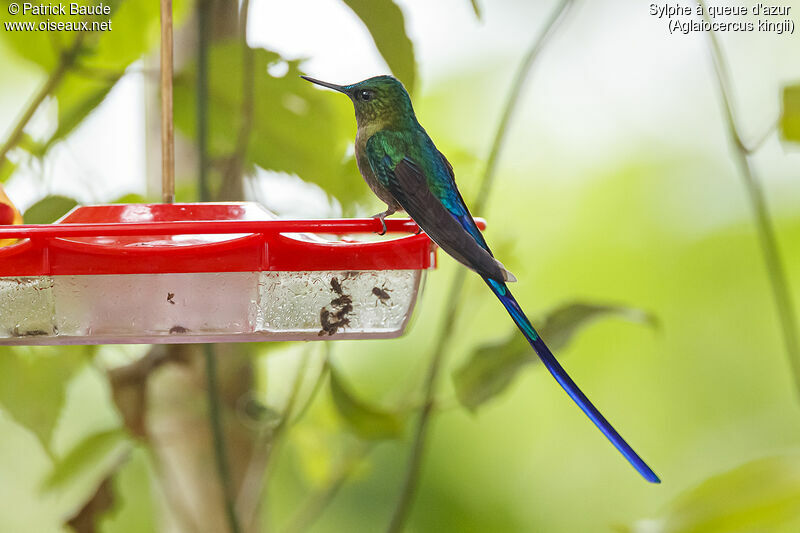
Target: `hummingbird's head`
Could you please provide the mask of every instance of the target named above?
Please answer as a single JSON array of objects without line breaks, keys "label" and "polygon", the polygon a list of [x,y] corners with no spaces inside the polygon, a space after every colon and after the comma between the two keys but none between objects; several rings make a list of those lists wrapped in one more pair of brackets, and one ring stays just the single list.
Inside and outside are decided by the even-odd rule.
[{"label": "hummingbird's head", "polygon": [[416,121],[409,95],[401,82],[392,76],[384,75],[370,78],[351,85],[337,85],[305,76],[300,77],[315,84],[341,92],[349,96],[354,105],[357,122],[360,127],[370,125],[385,125],[390,124],[403,125],[403,121]]}]

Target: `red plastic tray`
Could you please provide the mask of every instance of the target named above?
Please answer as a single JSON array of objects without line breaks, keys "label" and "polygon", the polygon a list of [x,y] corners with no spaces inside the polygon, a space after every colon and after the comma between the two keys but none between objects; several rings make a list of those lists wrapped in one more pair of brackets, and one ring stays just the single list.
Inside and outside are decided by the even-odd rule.
[{"label": "red plastic tray", "polygon": [[435,265],[435,246],[424,233],[416,235],[418,227],[411,219],[386,219],[388,233],[411,233],[399,238],[369,241],[342,240],[324,240],[304,234],[331,235],[373,234],[382,228],[377,219],[276,220],[256,203],[204,203],[199,204],[121,204],[77,207],[56,224],[7,226],[0,227],[0,239],[12,238],[21,239],[18,243],[0,249],[0,277],[17,276],[157,273],[271,271],[363,270],[425,269]]}]

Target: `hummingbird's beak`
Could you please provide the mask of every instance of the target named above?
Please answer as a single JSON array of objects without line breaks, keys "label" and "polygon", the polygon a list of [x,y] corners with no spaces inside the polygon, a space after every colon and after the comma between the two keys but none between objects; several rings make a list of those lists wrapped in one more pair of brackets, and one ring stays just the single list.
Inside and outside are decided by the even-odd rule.
[{"label": "hummingbird's beak", "polygon": [[301,75],[300,77],[312,83],[325,87],[347,94],[346,90],[343,86],[334,84],[327,82],[322,81],[308,76]]}]

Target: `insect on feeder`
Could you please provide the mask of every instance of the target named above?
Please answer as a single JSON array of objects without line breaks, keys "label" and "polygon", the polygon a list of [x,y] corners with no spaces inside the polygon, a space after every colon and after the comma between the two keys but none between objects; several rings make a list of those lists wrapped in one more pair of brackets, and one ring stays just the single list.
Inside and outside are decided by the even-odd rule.
[{"label": "insect on feeder", "polygon": [[405,331],[426,270],[435,266],[435,246],[411,219],[387,219],[387,232],[408,234],[385,240],[357,236],[372,235],[382,226],[376,219],[277,220],[255,203],[213,203],[175,204],[172,111],[172,36],[170,0],[162,0],[162,204],[97,205],[77,207],[55,224],[0,226],[0,240],[16,239],[16,243],[0,248],[0,345],[225,342],[397,337]]}]

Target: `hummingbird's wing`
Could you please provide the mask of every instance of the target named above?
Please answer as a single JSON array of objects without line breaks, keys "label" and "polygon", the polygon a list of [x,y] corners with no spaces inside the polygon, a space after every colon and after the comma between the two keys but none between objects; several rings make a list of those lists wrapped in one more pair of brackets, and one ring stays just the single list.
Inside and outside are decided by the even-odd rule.
[{"label": "hummingbird's wing", "polygon": [[[510,281],[516,279],[491,254],[454,184],[443,160],[435,161],[431,172],[439,172],[443,175],[428,179],[421,163],[412,158],[407,149],[407,141],[394,132],[382,131],[373,135],[366,143],[367,154],[371,167],[377,178],[403,208],[437,245],[457,260],[485,277],[499,281]],[[431,156],[441,158],[440,153],[434,147]],[[434,184],[435,190],[430,186]]]},{"label": "hummingbird's wing", "polygon": [[454,209],[448,209],[465,230],[476,239],[480,245],[493,255],[490,249],[467,207],[455,183],[455,173],[452,165],[442,152],[436,149],[436,153],[445,167],[449,180],[445,180],[447,192],[446,196],[449,196],[450,204],[457,207]]}]

